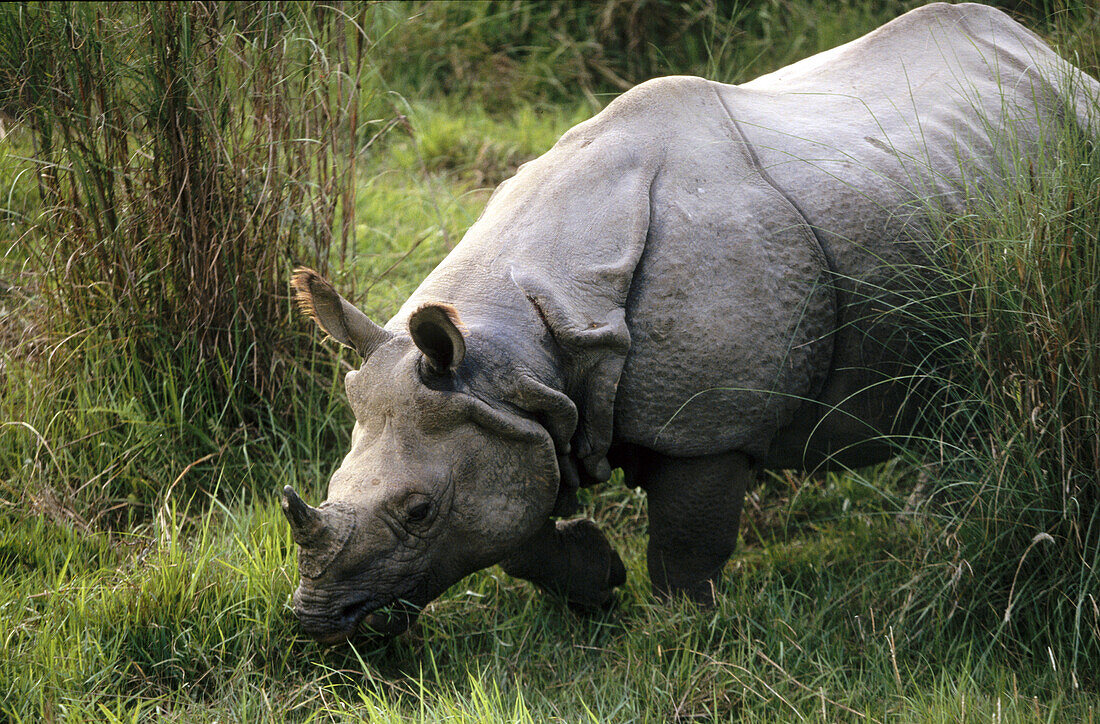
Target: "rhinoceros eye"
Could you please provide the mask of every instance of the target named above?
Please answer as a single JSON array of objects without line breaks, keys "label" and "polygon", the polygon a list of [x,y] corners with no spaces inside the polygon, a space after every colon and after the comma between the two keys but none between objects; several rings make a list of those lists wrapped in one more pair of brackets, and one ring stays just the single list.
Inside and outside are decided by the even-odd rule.
[{"label": "rhinoceros eye", "polygon": [[430,512],[431,506],[430,501],[425,500],[421,500],[412,503],[407,510],[407,520],[411,522],[419,522],[425,520]]}]

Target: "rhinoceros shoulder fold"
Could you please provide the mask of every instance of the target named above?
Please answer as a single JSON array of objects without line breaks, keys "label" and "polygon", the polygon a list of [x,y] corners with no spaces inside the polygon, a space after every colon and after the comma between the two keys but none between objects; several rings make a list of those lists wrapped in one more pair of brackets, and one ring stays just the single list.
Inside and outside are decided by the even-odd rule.
[{"label": "rhinoceros shoulder fold", "polygon": [[[470,355],[493,343],[508,348],[493,355],[510,355],[527,367],[544,354],[555,357],[553,370],[542,370],[522,395],[515,384],[496,392],[515,396],[518,407],[544,397],[530,392],[540,386],[562,390],[576,406],[576,421],[568,414],[555,414],[551,426],[560,453],[565,450],[584,476],[604,481],[611,473],[605,457],[611,441],[614,398],[631,337],[625,323],[625,304],[649,229],[650,188],[660,168],[668,138],[687,125],[708,83],[698,78],[668,78],[644,84],[613,101],[604,111],[566,133],[548,153],[527,163],[495,191],[483,213],[448,257],[429,275],[387,326],[396,331],[421,304],[443,298],[453,303],[471,330]],[[530,342],[547,338],[545,351]],[[541,407],[564,409],[558,400]]]}]

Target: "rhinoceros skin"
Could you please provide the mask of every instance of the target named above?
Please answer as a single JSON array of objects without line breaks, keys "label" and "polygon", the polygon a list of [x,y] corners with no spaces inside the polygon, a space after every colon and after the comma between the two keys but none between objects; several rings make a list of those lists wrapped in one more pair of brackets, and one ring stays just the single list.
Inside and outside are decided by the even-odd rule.
[{"label": "rhinoceros skin", "polygon": [[723,565],[735,546],[745,486],[759,469],[861,466],[890,455],[886,437],[909,429],[914,417],[903,382],[910,331],[884,311],[914,282],[903,270],[927,265],[927,224],[932,209],[951,212],[1012,176],[1020,164],[1043,153],[1043,141],[1067,115],[1093,133],[1098,83],[1060,59],[1046,44],[1002,13],[983,6],[934,4],[912,11],[860,39],[736,87],[687,76],[649,80],[621,96],[497,188],[476,224],[382,329],[311,271],[301,268],[293,279],[299,301],[329,335],[363,355],[363,367],[347,375],[347,394],[356,419],[350,452],[332,477],[326,502],[313,509],[288,488],[282,501],[300,550],[295,609],[306,631],[323,640],[342,640],[373,612],[369,623],[392,633],[403,628],[421,607],[468,573],[495,564],[581,606],[602,606],[626,577],[619,557],[592,521],[573,518],[576,488],[606,480],[616,466],[649,496],[648,567],[655,592],[710,600]]}]

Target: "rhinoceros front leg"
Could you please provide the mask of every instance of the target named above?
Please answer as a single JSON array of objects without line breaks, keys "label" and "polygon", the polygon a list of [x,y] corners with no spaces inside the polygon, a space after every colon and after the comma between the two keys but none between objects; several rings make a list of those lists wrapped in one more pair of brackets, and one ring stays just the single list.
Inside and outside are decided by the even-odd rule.
[{"label": "rhinoceros front leg", "polygon": [[749,457],[738,453],[726,453],[720,455],[690,458],[675,458],[654,454],[644,467],[635,471],[648,497],[649,535],[647,559],[653,590],[659,596],[683,594],[702,604],[712,604],[722,569],[736,545],[745,490],[754,475]]},{"label": "rhinoceros front leg", "polygon": [[626,582],[625,568],[618,554],[611,546],[602,532],[592,521],[584,518],[565,521],[548,520],[531,540],[499,564],[510,575],[527,580],[545,590],[564,597],[569,603],[586,608],[602,607],[608,603],[613,589]]}]

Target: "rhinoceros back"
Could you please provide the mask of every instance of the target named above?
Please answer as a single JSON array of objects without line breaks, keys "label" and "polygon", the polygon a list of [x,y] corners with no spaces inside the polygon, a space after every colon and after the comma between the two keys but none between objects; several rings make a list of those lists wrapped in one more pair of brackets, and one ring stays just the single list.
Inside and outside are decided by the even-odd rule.
[{"label": "rhinoceros back", "polygon": [[906,401],[910,385],[886,381],[907,375],[906,358],[921,353],[913,347],[905,320],[888,313],[891,308],[912,302],[928,280],[928,216],[962,211],[969,199],[990,194],[998,184],[1011,183],[1054,149],[1066,115],[1095,134],[1100,85],[1067,63],[1037,37],[999,11],[985,6],[936,4],[919,8],[855,41],[723,92],[727,106],[774,183],[795,201],[820,240],[834,274],[839,313],[829,380],[816,403],[806,405],[776,440],[769,463],[774,466],[817,465],[831,460],[857,465],[887,454],[892,448],[875,437],[908,431],[918,410]]}]

